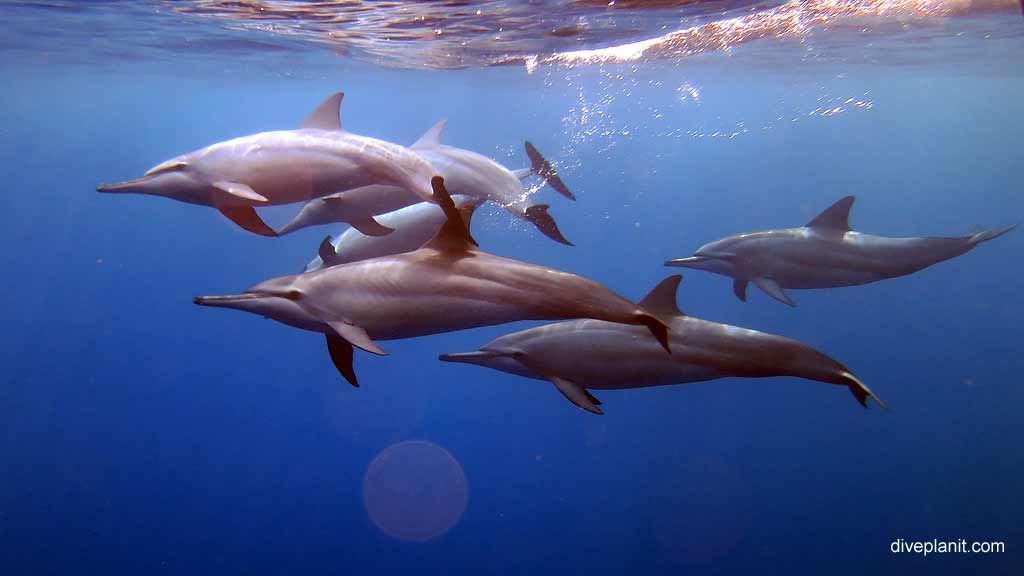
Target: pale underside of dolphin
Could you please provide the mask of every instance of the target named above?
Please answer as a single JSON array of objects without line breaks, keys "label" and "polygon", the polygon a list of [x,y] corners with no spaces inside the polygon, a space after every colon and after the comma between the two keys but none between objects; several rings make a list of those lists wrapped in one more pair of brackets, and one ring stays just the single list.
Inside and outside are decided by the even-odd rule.
[{"label": "pale underside of dolphin", "polygon": [[[413,251],[421,247],[438,233],[446,218],[445,213],[434,204],[418,203],[378,216],[377,221],[395,231],[383,236],[368,236],[353,228],[349,228],[334,241],[329,235],[321,244],[317,255],[306,266],[303,272],[309,272],[324,267]],[[474,210],[483,202],[478,198],[466,196],[453,196],[453,199],[468,226]]]},{"label": "pale underside of dolphin", "polygon": [[[557,242],[570,245],[548,212],[549,204],[532,204],[532,196],[536,188],[524,189],[521,180],[533,175],[539,176],[548,184],[567,198],[575,199],[552,166],[529,141],[525,143],[526,152],[531,161],[531,167],[512,171],[491,159],[471,151],[440,144],[440,136],[447,122],[443,119],[425,133],[411,148],[429,162],[444,180],[446,188],[453,196],[464,195],[495,203],[516,217],[533,223],[539,231]],[[382,236],[391,232],[391,228],[380,223],[375,217],[421,201],[418,197],[399,187],[375,185],[310,200],[294,218],[278,231],[281,236],[311,226],[342,222],[348,223],[362,233],[371,236]]]},{"label": "pale underside of dolphin", "polygon": [[421,201],[434,202],[430,180],[437,173],[430,163],[404,146],[348,132],[342,128],[339,115],[343,94],[339,92],[328,98],[295,130],[264,132],[219,143],[180,156],[156,166],[139,179],[98,187],[99,192],[145,194],[163,196],[184,202],[215,207],[227,217],[248,231],[267,236],[277,235],[255,212],[254,207],[304,202],[325,195],[375,184],[393,185]]},{"label": "pale underside of dolphin", "polygon": [[668,351],[668,334],[664,322],[596,282],[558,270],[492,255],[477,250],[462,218],[444,187],[442,178],[436,177],[432,184],[448,219],[437,235],[418,251],[334,266],[307,273],[270,279],[238,295],[195,297],[196,304],[239,309],[272,318],[287,325],[326,334],[328,350],[337,368],[351,384],[358,384],[352,367],[353,346],[377,354],[386,354],[373,340],[401,339],[523,320],[554,320],[586,317],[645,326]]},{"label": "pale underside of dolphin", "polygon": [[691,257],[666,261],[666,265],[703,270],[734,278],[734,295],[745,302],[747,285],[751,281],[773,298],[790,306],[796,306],[783,289],[806,289],[851,286],[907,275],[968,252],[980,243],[996,238],[1012,230],[1016,225],[960,237],[934,237],[894,238],[875,236],[852,231],[849,225],[849,211],[855,199],[852,195],[839,200],[803,227],[741,234],[725,238],[703,246]]},{"label": "pale underside of dolphin", "polygon": [[440,355],[441,360],[479,365],[530,378],[549,381],[571,402],[592,413],[601,414],[600,401],[587,390],[625,389],[699,382],[726,377],[759,377],[793,376],[847,387],[865,408],[869,397],[886,407],[875,395],[842,364],[802,343],[783,337],[694,318],[684,314],[677,308],[675,293],[681,277],[677,275],[664,279],[639,305],[662,319],[669,327],[671,354],[667,354],[641,330],[632,326],[588,319],[546,325],[499,337],[477,351]]}]

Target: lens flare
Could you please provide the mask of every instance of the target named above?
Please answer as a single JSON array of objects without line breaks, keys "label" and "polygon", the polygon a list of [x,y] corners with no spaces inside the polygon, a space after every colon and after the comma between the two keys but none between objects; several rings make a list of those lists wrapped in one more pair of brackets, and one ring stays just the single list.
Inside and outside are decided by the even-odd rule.
[{"label": "lens flare", "polygon": [[414,542],[426,542],[443,534],[456,525],[464,512],[468,499],[468,485],[462,467],[452,454],[436,444],[418,440],[401,442],[387,447],[376,456],[367,469],[363,485],[364,503],[370,518],[381,531],[397,539]]}]

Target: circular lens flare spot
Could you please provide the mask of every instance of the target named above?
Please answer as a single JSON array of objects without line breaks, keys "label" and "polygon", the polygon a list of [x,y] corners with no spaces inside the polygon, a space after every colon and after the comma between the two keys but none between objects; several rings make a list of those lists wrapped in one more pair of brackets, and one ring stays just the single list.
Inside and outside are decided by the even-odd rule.
[{"label": "circular lens flare spot", "polygon": [[417,542],[426,542],[446,532],[457,524],[466,507],[468,498],[468,484],[462,467],[452,454],[438,445],[424,441],[416,440],[397,443],[382,450],[369,465],[363,483],[364,501],[369,517],[377,527],[387,534],[401,540]]}]

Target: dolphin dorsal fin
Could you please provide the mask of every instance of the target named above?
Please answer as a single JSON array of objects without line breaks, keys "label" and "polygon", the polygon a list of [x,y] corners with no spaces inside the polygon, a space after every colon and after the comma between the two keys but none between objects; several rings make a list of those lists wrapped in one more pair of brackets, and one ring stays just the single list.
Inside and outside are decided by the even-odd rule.
[{"label": "dolphin dorsal fin", "polygon": [[439,230],[432,239],[425,243],[421,248],[430,248],[443,252],[455,254],[472,252],[478,244],[469,233],[469,222],[465,219],[445,188],[442,177],[436,175],[432,180],[435,201],[445,213],[446,219]]},{"label": "dolphin dorsal fin", "polygon": [[835,230],[839,230],[845,232],[851,230],[849,223],[849,212],[855,199],[855,196],[847,196],[840,199],[809,222],[805,227]]},{"label": "dolphin dorsal fin", "polygon": [[300,126],[300,129],[313,129],[339,131],[343,130],[340,119],[340,106],[344,96],[344,92],[337,92],[329,97],[318,106],[305,120]]},{"label": "dolphin dorsal fin", "polygon": [[673,275],[664,279],[643,298],[638,304],[642,308],[653,314],[668,317],[685,315],[678,307],[676,301],[676,292],[682,277],[681,275]]},{"label": "dolphin dorsal fin", "polygon": [[432,148],[440,146],[440,136],[447,123],[447,119],[442,119],[425,132],[410,148]]},{"label": "dolphin dorsal fin", "polygon": [[337,260],[337,254],[334,246],[332,237],[328,234],[321,243],[318,249],[318,254],[323,264],[323,267],[328,267],[332,265],[332,261]]}]

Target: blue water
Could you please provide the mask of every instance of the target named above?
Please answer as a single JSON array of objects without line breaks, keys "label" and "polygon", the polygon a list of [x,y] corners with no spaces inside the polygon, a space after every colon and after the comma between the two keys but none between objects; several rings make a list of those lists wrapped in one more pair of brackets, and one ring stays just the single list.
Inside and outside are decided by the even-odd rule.
[{"label": "blue water", "polygon": [[[785,377],[599,393],[606,415],[598,417],[575,408],[546,383],[435,359],[438,353],[472,350],[529,322],[385,343],[388,358],[356,352],[359,390],[341,381],[319,337],[247,314],[193,306],[192,295],[237,292],[265,278],[299,271],[329,228],[269,240],[240,231],[213,210],[150,197],[97,195],[97,183],[128,179],[179,153],[239,135],[295,127],[328,93],[344,89],[343,124],[357,133],[409,144],[442,116],[451,119],[443,142],[489,154],[512,168],[526,165],[523,138],[557,161],[578,202],[541,191],[572,248],[556,244],[496,209],[483,210],[473,229],[484,250],[585,275],[637,300],[670,272],[662,263],[732,233],[801,225],[841,196],[854,193],[853,228],[880,235],[958,235],[1024,220],[1020,172],[1024,82],[1020,21],[984,23],[1005,33],[999,41],[957,37],[955,22],[935,38],[867,47],[855,37],[837,41],[818,59],[803,57],[805,46],[751,42],[731,55],[709,54],[684,60],[542,68],[530,75],[520,66],[454,71],[399,70],[321,53],[261,68],[258,55],[120,61],[52,64],[22,56],[2,60],[4,105],[0,107],[4,318],[0,344],[0,565],[4,574],[601,573],[1012,574],[1024,567],[1021,495],[1024,310],[1020,230],[918,274],[860,287],[791,292],[799,307],[791,310],[752,288],[747,304],[734,299],[728,279],[686,270],[679,307],[694,316],[798,338],[845,363],[894,410],[862,409],[843,388]],[[469,490],[465,511],[452,529],[422,544],[396,539],[373,523],[364,502],[364,474],[381,450],[408,439],[444,447],[462,467]],[[889,545],[897,539],[1004,541],[1004,554],[893,555]],[[850,98],[872,105],[821,115]],[[267,220],[280,225],[294,207],[274,210]]]}]

